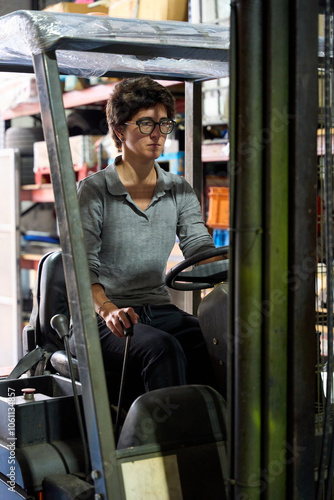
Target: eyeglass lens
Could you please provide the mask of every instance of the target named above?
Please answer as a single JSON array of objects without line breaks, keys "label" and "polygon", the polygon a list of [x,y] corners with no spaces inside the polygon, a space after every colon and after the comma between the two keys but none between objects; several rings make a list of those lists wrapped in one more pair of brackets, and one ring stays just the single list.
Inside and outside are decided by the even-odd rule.
[{"label": "eyeglass lens", "polygon": [[138,120],[137,123],[139,129],[142,133],[147,134],[151,133],[154,129],[156,125],[159,125],[160,132],[164,134],[168,134],[172,132],[174,125],[173,121],[168,119],[164,120],[159,121],[161,122],[155,122],[154,120],[148,119],[144,119],[146,120]]}]

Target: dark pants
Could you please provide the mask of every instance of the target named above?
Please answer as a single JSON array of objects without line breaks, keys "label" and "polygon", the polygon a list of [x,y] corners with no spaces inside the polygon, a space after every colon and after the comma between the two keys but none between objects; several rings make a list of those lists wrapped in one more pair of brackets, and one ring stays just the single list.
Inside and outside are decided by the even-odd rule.
[{"label": "dark pants", "polygon": [[[139,394],[159,388],[189,384],[204,384],[215,386],[214,376],[201,330],[197,318],[181,310],[173,305],[151,306],[133,307],[140,318],[139,323],[134,326],[134,334],[131,339],[126,380],[126,399],[129,405]],[[122,368],[125,345],[125,338],[119,338],[113,335],[102,319],[98,317],[98,325],[105,369],[106,373],[113,373],[113,385],[118,387]]]}]

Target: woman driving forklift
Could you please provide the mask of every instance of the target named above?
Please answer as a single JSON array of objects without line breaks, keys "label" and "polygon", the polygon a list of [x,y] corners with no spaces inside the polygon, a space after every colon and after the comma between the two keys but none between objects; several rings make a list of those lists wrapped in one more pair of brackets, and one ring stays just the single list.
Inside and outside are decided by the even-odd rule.
[{"label": "woman driving forklift", "polygon": [[[118,83],[108,102],[106,111],[109,129],[116,146],[122,152],[104,169],[79,182],[78,195],[90,273],[92,290],[105,368],[111,367],[121,372],[125,341],[123,328],[130,328],[130,321],[134,326],[134,334],[129,352],[128,373],[130,401],[143,392],[164,387],[198,383],[216,386],[205,344],[197,318],[173,305],[165,281],[166,264],[174,245],[176,235],[185,258],[215,247],[214,243],[204,224],[199,202],[193,190],[183,177],[164,171],[156,161],[163,151],[167,136],[174,130],[175,101],[169,90],[152,79],[145,77],[123,79]],[[71,349],[75,355],[74,340],[71,336]]]}]

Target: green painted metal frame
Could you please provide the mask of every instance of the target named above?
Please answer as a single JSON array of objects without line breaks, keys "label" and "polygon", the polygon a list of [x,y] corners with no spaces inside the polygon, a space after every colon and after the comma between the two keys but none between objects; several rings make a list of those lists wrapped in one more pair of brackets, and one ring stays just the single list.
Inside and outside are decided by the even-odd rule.
[{"label": "green painted metal frame", "polygon": [[286,278],[288,270],[289,196],[289,77],[290,68],[289,30],[283,28],[289,25],[289,0],[269,1],[264,12],[264,37],[266,41],[265,59],[264,118],[262,141],[264,152],[263,162],[264,182],[264,252],[263,297],[261,305],[261,313],[263,321],[263,345],[262,366],[263,374],[262,445],[263,452],[261,481],[265,483],[265,498],[276,500],[286,498],[286,460],[288,375],[287,371],[288,361],[288,286]]},{"label": "green painted metal frame", "polygon": [[260,499],[313,498],[314,482],[314,389],[315,343],[314,339],[315,215],[317,95],[317,6],[284,0],[254,1],[241,0],[232,4],[231,33],[231,124],[231,304],[230,308],[231,326],[230,366],[231,384],[229,390],[230,424],[234,432],[230,441],[232,498]]},{"label": "green painted metal frame", "polygon": [[261,137],[263,105],[262,99],[263,65],[263,40],[259,31],[261,24],[262,4],[260,0],[232,3],[232,27],[236,30],[232,35],[234,65],[231,73],[232,95],[237,99],[231,120],[231,177],[233,185],[231,210],[233,214],[231,221],[231,258],[233,269],[230,298],[231,302],[231,347],[234,377],[230,392],[233,398],[233,403],[230,407],[233,433],[230,447],[233,451],[233,460],[231,473],[234,489],[231,498],[258,499],[261,491],[260,473],[261,469],[261,381],[262,324],[258,319],[259,312],[254,310],[254,304],[261,307],[263,282],[262,273],[263,222],[262,215],[263,176],[262,167],[263,149],[257,138]]}]

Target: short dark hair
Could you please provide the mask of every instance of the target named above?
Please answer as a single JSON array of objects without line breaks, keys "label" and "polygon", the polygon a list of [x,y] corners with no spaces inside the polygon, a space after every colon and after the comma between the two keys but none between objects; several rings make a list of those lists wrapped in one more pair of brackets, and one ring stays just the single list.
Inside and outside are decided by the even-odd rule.
[{"label": "short dark hair", "polygon": [[113,92],[107,103],[106,110],[106,116],[110,132],[117,148],[121,149],[121,142],[115,133],[116,129],[125,122],[130,121],[137,112],[142,109],[147,109],[161,103],[166,109],[167,117],[173,119],[175,115],[175,104],[174,97],[168,89],[151,78],[147,76],[141,77],[122,79],[115,87]]}]

